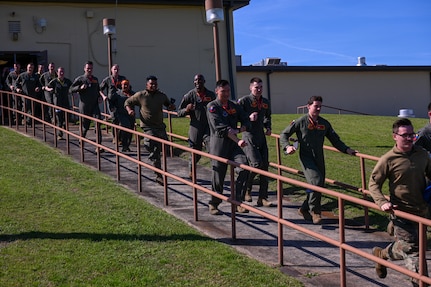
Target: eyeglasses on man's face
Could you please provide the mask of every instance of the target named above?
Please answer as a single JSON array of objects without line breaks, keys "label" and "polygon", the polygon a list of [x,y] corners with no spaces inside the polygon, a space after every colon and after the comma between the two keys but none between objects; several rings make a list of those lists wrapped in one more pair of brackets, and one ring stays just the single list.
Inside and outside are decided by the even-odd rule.
[{"label": "eyeglasses on man's face", "polygon": [[405,139],[410,138],[410,139],[414,139],[415,138],[417,134],[415,133],[407,133],[403,134],[395,133],[395,134],[400,136]]}]

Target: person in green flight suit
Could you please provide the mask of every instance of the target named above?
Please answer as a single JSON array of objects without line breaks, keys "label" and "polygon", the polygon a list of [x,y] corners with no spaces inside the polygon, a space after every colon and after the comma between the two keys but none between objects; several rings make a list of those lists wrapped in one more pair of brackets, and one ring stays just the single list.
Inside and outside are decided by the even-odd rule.
[{"label": "person in green flight suit", "polygon": [[[351,155],[355,155],[357,151],[350,148],[343,142],[327,120],[319,116],[321,109],[323,100],[321,96],[312,96],[307,103],[308,114],[303,116],[296,120],[291,122],[289,126],[284,129],[280,135],[280,144],[286,154],[294,154],[297,148],[290,144],[290,136],[295,133],[299,143],[300,160],[306,180],[310,184],[317,186],[323,187],[325,179],[325,165],[323,147],[325,137],[329,139],[333,146],[342,152]],[[297,212],[307,220],[311,220],[315,224],[321,224],[321,193],[311,190],[307,190],[307,198]]]}]

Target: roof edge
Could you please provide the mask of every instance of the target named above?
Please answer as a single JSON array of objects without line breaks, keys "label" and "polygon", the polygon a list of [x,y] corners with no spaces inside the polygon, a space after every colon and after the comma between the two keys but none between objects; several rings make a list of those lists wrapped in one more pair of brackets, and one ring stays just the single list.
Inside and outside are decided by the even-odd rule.
[{"label": "roof edge", "polygon": [[237,66],[236,70],[241,72],[295,72],[318,71],[331,71],[336,72],[340,71],[353,72],[357,72],[388,71],[426,71],[431,72],[431,66],[398,66],[380,65],[375,66]]},{"label": "roof edge", "polygon": [[[71,3],[76,4],[76,3],[99,4],[126,5],[134,4],[137,5],[163,5],[186,6],[204,6],[204,0],[187,0],[183,1],[173,0],[121,0],[117,1],[113,0],[109,1],[105,0],[74,0],[70,1],[52,0],[25,0],[20,3]],[[230,7],[235,10],[243,7],[249,5],[250,0],[223,0],[223,5],[226,7]],[[0,2],[13,2],[10,0],[0,0]],[[15,4],[20,5],[16,1]]]}]

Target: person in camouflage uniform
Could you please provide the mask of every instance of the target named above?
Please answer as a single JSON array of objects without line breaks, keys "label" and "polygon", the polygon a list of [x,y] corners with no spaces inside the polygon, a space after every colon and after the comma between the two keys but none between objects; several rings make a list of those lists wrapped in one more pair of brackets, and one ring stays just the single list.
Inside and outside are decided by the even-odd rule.
[{"label": "person in camouflage uniform", "polygon": [[[424,200],[422,194],[426,187],[426,177],[431,180],[431,159],[428,155],[427,151],[421,147],[413,145],[415,135],[411,121],[402,117],[393,123],[393,138],[395,142],[395,146],[380,158],[372,172],[369,183],[369,190],[373,199],[382,211],[391,213],[391,220],[394,226],[394,230],[395,240],[383,249],[379,247],[374,247],[372,251],[373,255],[383,259],[400,260],[404,259],[406,268],[414,272],[418,272],[419,266],[418,223],[397,216],[393,214],[394,209],[409,213],[423,217],[427,217],[429,212],[428,204]],[[383,278],[387,277],[387,270],[386,266],[376,263],[375,267],[378,277]],[[382,192],[382,187],[387,178],[389,181],[389,188],[390,200],[386,199]],[[417,279],[411,278],[413,286],[419,286]]]}]

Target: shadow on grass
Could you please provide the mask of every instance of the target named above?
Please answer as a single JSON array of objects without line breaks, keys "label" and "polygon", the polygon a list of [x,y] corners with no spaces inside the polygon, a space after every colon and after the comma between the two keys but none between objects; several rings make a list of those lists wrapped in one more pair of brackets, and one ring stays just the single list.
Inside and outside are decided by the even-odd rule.
[{"label": "shadow on grass", "polygon": [[185,234],[165,235],[167,236],[159,235],[135,235],[123,234],[83,233],[59,233],[43,232],[32,231],[15,234],[4,234],[0,235],[0,242],[10,242],[20,240],[45,239],[56,239],[60,240],[77,239],[87,240],[94,241],[113,240],[120,241],[152,241],[156,242],[179,241],[209,241],[213,240],[207,237],[195,234]]}]

